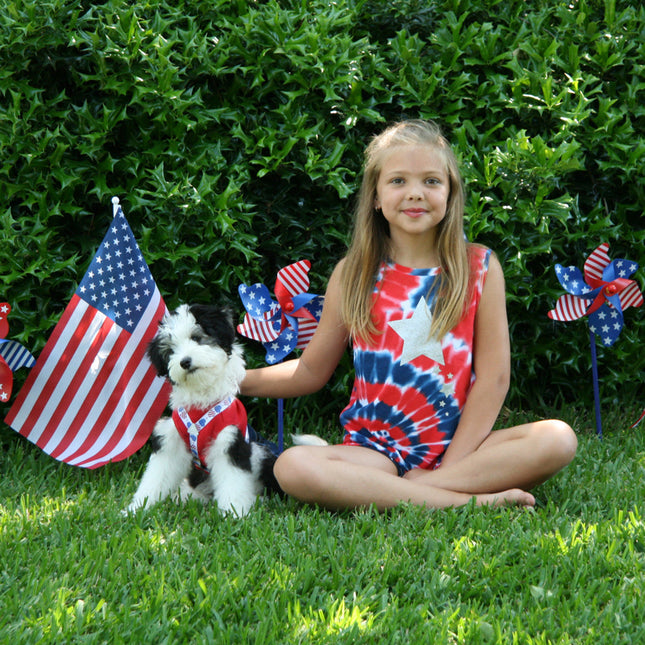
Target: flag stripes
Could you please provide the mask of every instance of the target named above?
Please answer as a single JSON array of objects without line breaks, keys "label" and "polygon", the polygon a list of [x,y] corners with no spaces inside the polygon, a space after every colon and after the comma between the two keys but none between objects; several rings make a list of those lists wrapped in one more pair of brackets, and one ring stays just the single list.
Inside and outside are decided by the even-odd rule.
[{"label": "flag stripes", "polygon": [[12,371],[15,371],[22,367],[32,367],[35,362],[34,358],[28,350],[16,341],[8,340],[0,342],[0,356],[2,356]]}]

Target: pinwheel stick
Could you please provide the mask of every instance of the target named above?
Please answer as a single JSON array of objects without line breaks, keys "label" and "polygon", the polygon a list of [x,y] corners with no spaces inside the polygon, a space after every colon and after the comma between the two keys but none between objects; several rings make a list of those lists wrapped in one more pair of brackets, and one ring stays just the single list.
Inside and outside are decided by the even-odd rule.
[{"label": "pinwheel stick", "polygon": [[280,398],[277,402],[278,406],[278,448],[280,455],[283,451],[284,447],[284,430],[283,426],[284,414],[284,400]]},{"label": "pinwheel stick", "polygon": [[595,333],[590,330],[590,341],[592,364],[593,385],[596,423],[596,432],[598,437],[602,439],[602,432],[601,415],[599,393],[599,386],[596,347]]}]

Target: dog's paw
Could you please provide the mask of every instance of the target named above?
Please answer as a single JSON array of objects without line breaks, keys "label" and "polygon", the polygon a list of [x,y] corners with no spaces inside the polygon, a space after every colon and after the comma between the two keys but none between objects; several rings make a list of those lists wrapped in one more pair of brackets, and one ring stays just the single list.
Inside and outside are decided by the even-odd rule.
[{"label": "dog's paw", "polygon": [[299,435],[297,434],[292,434],[291,437],[294,445],[321,446],[325,446],[329,445],[328,442],[321,438],[316,435],[310,434]]},{"label": "dog's paw", "polygon": [[205,481],[194,487],[190,485],[189,481],[186,479],[182,481],[179,491],[178,497],[178,501],[185,502],[192,499],[198,500],[205,504],[212,501],[212,491],[209,482]]},{"label": "dog's paw", "polygon": [[131,515],[135,514],[138,510],[142,508],[143,504],[139,504],[131,503],[130,505],[121,511],[121,515],[125,517],[131,516]]}]

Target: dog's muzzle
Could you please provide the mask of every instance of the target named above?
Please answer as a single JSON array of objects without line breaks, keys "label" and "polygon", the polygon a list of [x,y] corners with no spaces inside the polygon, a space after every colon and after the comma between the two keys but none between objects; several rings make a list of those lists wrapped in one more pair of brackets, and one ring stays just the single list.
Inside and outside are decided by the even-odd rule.
[{"label": "dog's muzzle", "polygon": [[197,368],[193,366],[192,359],[189,357],[185,357],[181,359],[180,363],[180,367],[187,372],[190,373],[194,372]]}]

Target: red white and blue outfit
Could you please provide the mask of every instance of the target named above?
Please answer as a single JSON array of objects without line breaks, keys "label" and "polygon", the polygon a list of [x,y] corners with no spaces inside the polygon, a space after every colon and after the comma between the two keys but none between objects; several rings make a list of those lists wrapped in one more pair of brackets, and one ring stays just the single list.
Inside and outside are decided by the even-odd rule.
[{"label": "red white and blue outfit", "polygon": [[231,397],[206,410],[194,408],[179,408],[172,411],[172,417],[178,432],[193,456],[193,464],[202,469],[207,470],[205,457],[208,448],[221,432],[225,428],[231,425],[236,426],[242,433],[247,443],[251,440],[246,411],[240,400],[235,397]]},{"label": "red white and blue outfit", "polygon": [[381,264],[374,291],[372,314],[379,333],[374,335],[366,342],[358,338],[353,339],[355,379],[350,401],[339,417],[345,432],[343,444],[369,447],[389,457],[402,475],[413,468],[433,469],[437,467],[456,430],[467,396],[475,377],[472,366],[475,317],[481,297],[492,251],[478,246],[468,246],[471,280],[470,298],[460,322],[441,339],[428,342],[431,314],[440,268],[414,269],[388,262]]}]

